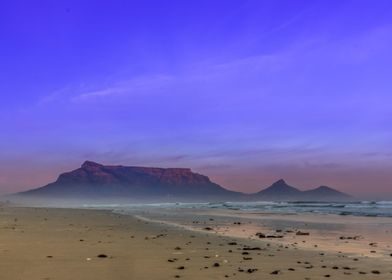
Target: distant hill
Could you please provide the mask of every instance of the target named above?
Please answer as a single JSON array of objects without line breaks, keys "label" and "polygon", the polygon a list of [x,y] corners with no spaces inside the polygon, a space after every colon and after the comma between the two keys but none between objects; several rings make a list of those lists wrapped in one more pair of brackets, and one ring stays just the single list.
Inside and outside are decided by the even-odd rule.
[{"label": "distant hill", "polygon": [[280,179],[269,187],[255,194],[253,194],[263,200],[307,200],[324,201],[347,200],[351,198],[349,195],[326,186],[321,186],[317,188],[310,190],[302,191],[294,187],[289,185],[282,179]]},{"label": "distant hill", "polygon": [[274,183],[269,187],[259,192],[252,194],[245,194],[228,190],[213,182],[206,176],[193,172],[187,168],[167,168],[124,166],[108,166],[90,161],[86,161],[77,169],[60,175],[56,181],[45,186],[16,194],[20,196],[29,197],[55,198],[98,199],[152,199],[158,201],[163,201],[172,199],[179,200],[220,201],[230,201],[281,200],[315,200],[320,201],[349,200],[350,196],[328,187],[322,186],[312,190],[302,191],[288,184],[282,179]]},{"label": "distant hill", "polygon": [[279,198],[287,197],[289,197],[287,198],[299,196],[302,192],[300,191],[296,188],[289,185],[282,179],[280,179],[274,183],[269,187],[257,193],[256,194],[256,195],[264,197],[281,197]]},{"label": "distant hill", "polygon": [[321,197],[322,199],[323,200],[327,200],[332,201],[337,199],[340,200],[348,200],[352,197],[351,196],[347,194],[326,186],[321,186],[314,189],[302,192],[304,196],[307,200],[320,200]]}]

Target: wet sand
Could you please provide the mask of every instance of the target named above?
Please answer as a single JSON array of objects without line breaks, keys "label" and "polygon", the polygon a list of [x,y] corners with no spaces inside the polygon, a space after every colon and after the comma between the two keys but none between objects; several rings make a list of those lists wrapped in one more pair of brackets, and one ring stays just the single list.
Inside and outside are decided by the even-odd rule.
[{"label": "wet sand", "polygon": [[187,229],[202,230],[206,227],[211,227],[211,231],[224,236],[238,237],[257,240],[264,239],[274,243],[290,246],[297,249],[313,250],[347,254],[353,257],[365,257],[381,259],[390,261],[392,250],[392,218],[386,217],[363,217],[308,213],[293,214],[285,214],[254,212],[220,209],[210,209],[168,208],[164,209],[143,208],[139,209],[128,209],[120,212],[133,214],[150,221],[160,221],[168,224],[181,226]]},{"label": "wet sand", "polygon": [[[104,210],[90,210],[12,207],[3,205],[0,209],[0,261],[1,279],[136,279],[306,279],[392,279],[392,257],[388,258],[361,256],[322,250],[315,248],[310,249],[287,245],[264,238],[233,237],[215,232],[220,222],[211,217],[206,224],[196,230],[159,222],[151,222],[129,215],[123,215]],[[200,221],[208,216],[192,216]]]}]

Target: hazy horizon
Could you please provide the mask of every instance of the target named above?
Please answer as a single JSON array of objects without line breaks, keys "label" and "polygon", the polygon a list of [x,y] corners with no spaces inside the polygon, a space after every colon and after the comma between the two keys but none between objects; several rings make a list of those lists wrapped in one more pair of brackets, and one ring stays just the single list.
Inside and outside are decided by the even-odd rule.
[{"label": "hazy horizon", "polygon": [[78,168],[83,161],[90,160],[109,165],[122,165],[166,167],[186,167],[208,176],[215,182],[229,189],[244,192],[256,192],[283,177],[290,185],[307,189],[324,184],[363,199],[392,199],[392,85],[390,81],[392,38],[392,1],[215,1],[154,1],[132,2],[114,0],[107,4],[94,1],[45,1],[37,5],[32,1],[4,3],[0,12],[0,35],[4,43],[0,45],[0,89],[2,100],[0,104],[0,123],[2,130],[0,141],[0,195],[42,186],[54,181],[60,173]]}]

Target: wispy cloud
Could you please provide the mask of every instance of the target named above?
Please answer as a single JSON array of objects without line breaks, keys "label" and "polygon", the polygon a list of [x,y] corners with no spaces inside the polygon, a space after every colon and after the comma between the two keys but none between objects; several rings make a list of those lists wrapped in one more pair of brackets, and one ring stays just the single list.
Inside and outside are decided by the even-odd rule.
[{"label": "wispy cloud", "polygon": [[153,91],[165,86],[173,80],[173,77],[168,75],[153,75],[151,76],[143,76],[132,78],[126,81],[122,81],[109,87],[102,89],[97,90],[78,93],[71,98],[70,101],[78,103],[83,102],[109,97],[125,95],[132,95],[146,93],[149,91]]},{"label": "wispy cloud", "polygon": [[173,81],[174,77],[169,75],[159,74],[157,75],[150,75],[133,77],[129,79],[122,80],[114,82],[112,84],[103,86],[83,84],[77,85],[67,85],[60,89],[46,95],[38,100],[35,105],[41,107],[49,104],[56,103],[70,102],[75,104],[98,100],[106,98],[127,95],[145,94],[151,91],[163,88]]}]

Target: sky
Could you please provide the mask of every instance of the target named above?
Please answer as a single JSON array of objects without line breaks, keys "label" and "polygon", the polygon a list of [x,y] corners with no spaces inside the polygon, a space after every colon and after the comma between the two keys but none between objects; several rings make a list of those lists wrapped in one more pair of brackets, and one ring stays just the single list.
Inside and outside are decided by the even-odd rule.
[{"label": "sky", "polygon": [[55,180],[59,173],[78,168],[86,159],[108,164],[168,167],[189,167],[229,189],[247,192],[259,191],[282,177],[292,185],[305,189],[322,185],[328,185],[362,198],[392,199],[392,1],[384,0],[318,0],[190,1],[102,1],[16,1],[0,3],[0,194],[18,191],[40,186]]}]

